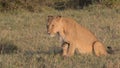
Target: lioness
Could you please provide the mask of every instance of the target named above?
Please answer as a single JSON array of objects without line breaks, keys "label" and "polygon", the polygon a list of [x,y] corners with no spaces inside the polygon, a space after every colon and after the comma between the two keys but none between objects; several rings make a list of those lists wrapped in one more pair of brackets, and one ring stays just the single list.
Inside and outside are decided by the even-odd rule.
[{"label": "lioness", "polygon": [[108,54],[103,44],[99,41],[98,40],[91,32],[79,24],[74,20],[70,18],[66,18],[59,16],[48,16],[47,31],[50,36],[53,37],[56,35],[54,34],[58,34],[62,42],[63,50],[63,54],[61,55],[66,56],[70,56],[74,55],[75,49],[78,49],[79,53],[84,54],[95,54],[97,56],[103,55],[107,55]]}]

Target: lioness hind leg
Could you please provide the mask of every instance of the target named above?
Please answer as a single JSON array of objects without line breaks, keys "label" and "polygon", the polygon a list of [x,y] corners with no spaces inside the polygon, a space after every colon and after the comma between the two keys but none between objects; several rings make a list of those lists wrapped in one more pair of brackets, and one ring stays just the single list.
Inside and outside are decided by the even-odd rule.
[{"label": "lioness hind leg", "polygon": [[94,47],[94,52],[96,56],[105,55],[107,55],[107,52],[103,44],[99,42],[97,42],[93,45]]}]

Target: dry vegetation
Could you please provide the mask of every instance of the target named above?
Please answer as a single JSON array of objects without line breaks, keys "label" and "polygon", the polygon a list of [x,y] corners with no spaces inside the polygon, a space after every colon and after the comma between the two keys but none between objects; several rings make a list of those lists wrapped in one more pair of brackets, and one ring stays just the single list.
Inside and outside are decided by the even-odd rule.
[{"label": "dry vegetation", "polygon": [[45,6],[54,8],[58,10],[61,10],[70,8],[74,9],[85,8],[83,7],[88,6],[92,4],[97,4],[108,7],[113,8],[115,8],[120,5],[120,0],[0,0],[0,11],[4,12],[18,9],[22,9],[32,12],[41,12],[42,11],[42,7]]},{"label": "dry vegetation", "polygon": [[[0,68],[120,68],[120,8],[112,8],[114,9],[106,8],[101,8],[94,6],[92,6],[88,8],[84,8],[83,10],[69,10],[59,11],[49,8],[45,7],[41,9],[45,12],[35,13],[34,13],[26,11],[17,11],[6,13],[0,13],[0,60]],[[47,35],[46,30],[46,19],[48,15],[61,15],[65,17],[71,17],[73,18],[78,22],[93,32],[98,38],[98,39],[104,43],[106,47],[109,46],[111,46],[115,52],[114,54],[106,56],[96,57],[92,55],[80,55],[76,54],[75,56],[69,58],[63,59],[58,52],[61,51],[59,42],[58,41],[57,37],[53,38],[51,38]]]}]

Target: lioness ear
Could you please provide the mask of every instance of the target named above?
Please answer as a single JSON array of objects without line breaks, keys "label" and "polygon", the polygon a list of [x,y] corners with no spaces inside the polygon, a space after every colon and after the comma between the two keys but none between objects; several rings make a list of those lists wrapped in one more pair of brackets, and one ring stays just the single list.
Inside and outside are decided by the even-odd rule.
[{"label": "lioness ear", "polygon": [[61,16],[59,15],[55,18],[61,18]]},{"label": "lioness ear", "polygon": [[61,20],[61,16],[56,16],[56,18],[59,22]]},{"label": "lioness ear", "polygon": [[47,17],[50,18],[54,16],[50,15]]},{"label": "lioness ear", "polygon": [[52,19],[53,21],[53,16],[49,15],[48,17],[48,21],[49,23]]}]

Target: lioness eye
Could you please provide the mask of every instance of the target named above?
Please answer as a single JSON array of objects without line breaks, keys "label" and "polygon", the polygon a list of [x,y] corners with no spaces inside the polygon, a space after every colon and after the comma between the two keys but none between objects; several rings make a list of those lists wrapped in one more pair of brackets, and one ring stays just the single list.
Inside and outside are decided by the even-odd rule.
[{"label": "lioness eye", "polygon": [[51,26],[54,27],[54,25]]}]

